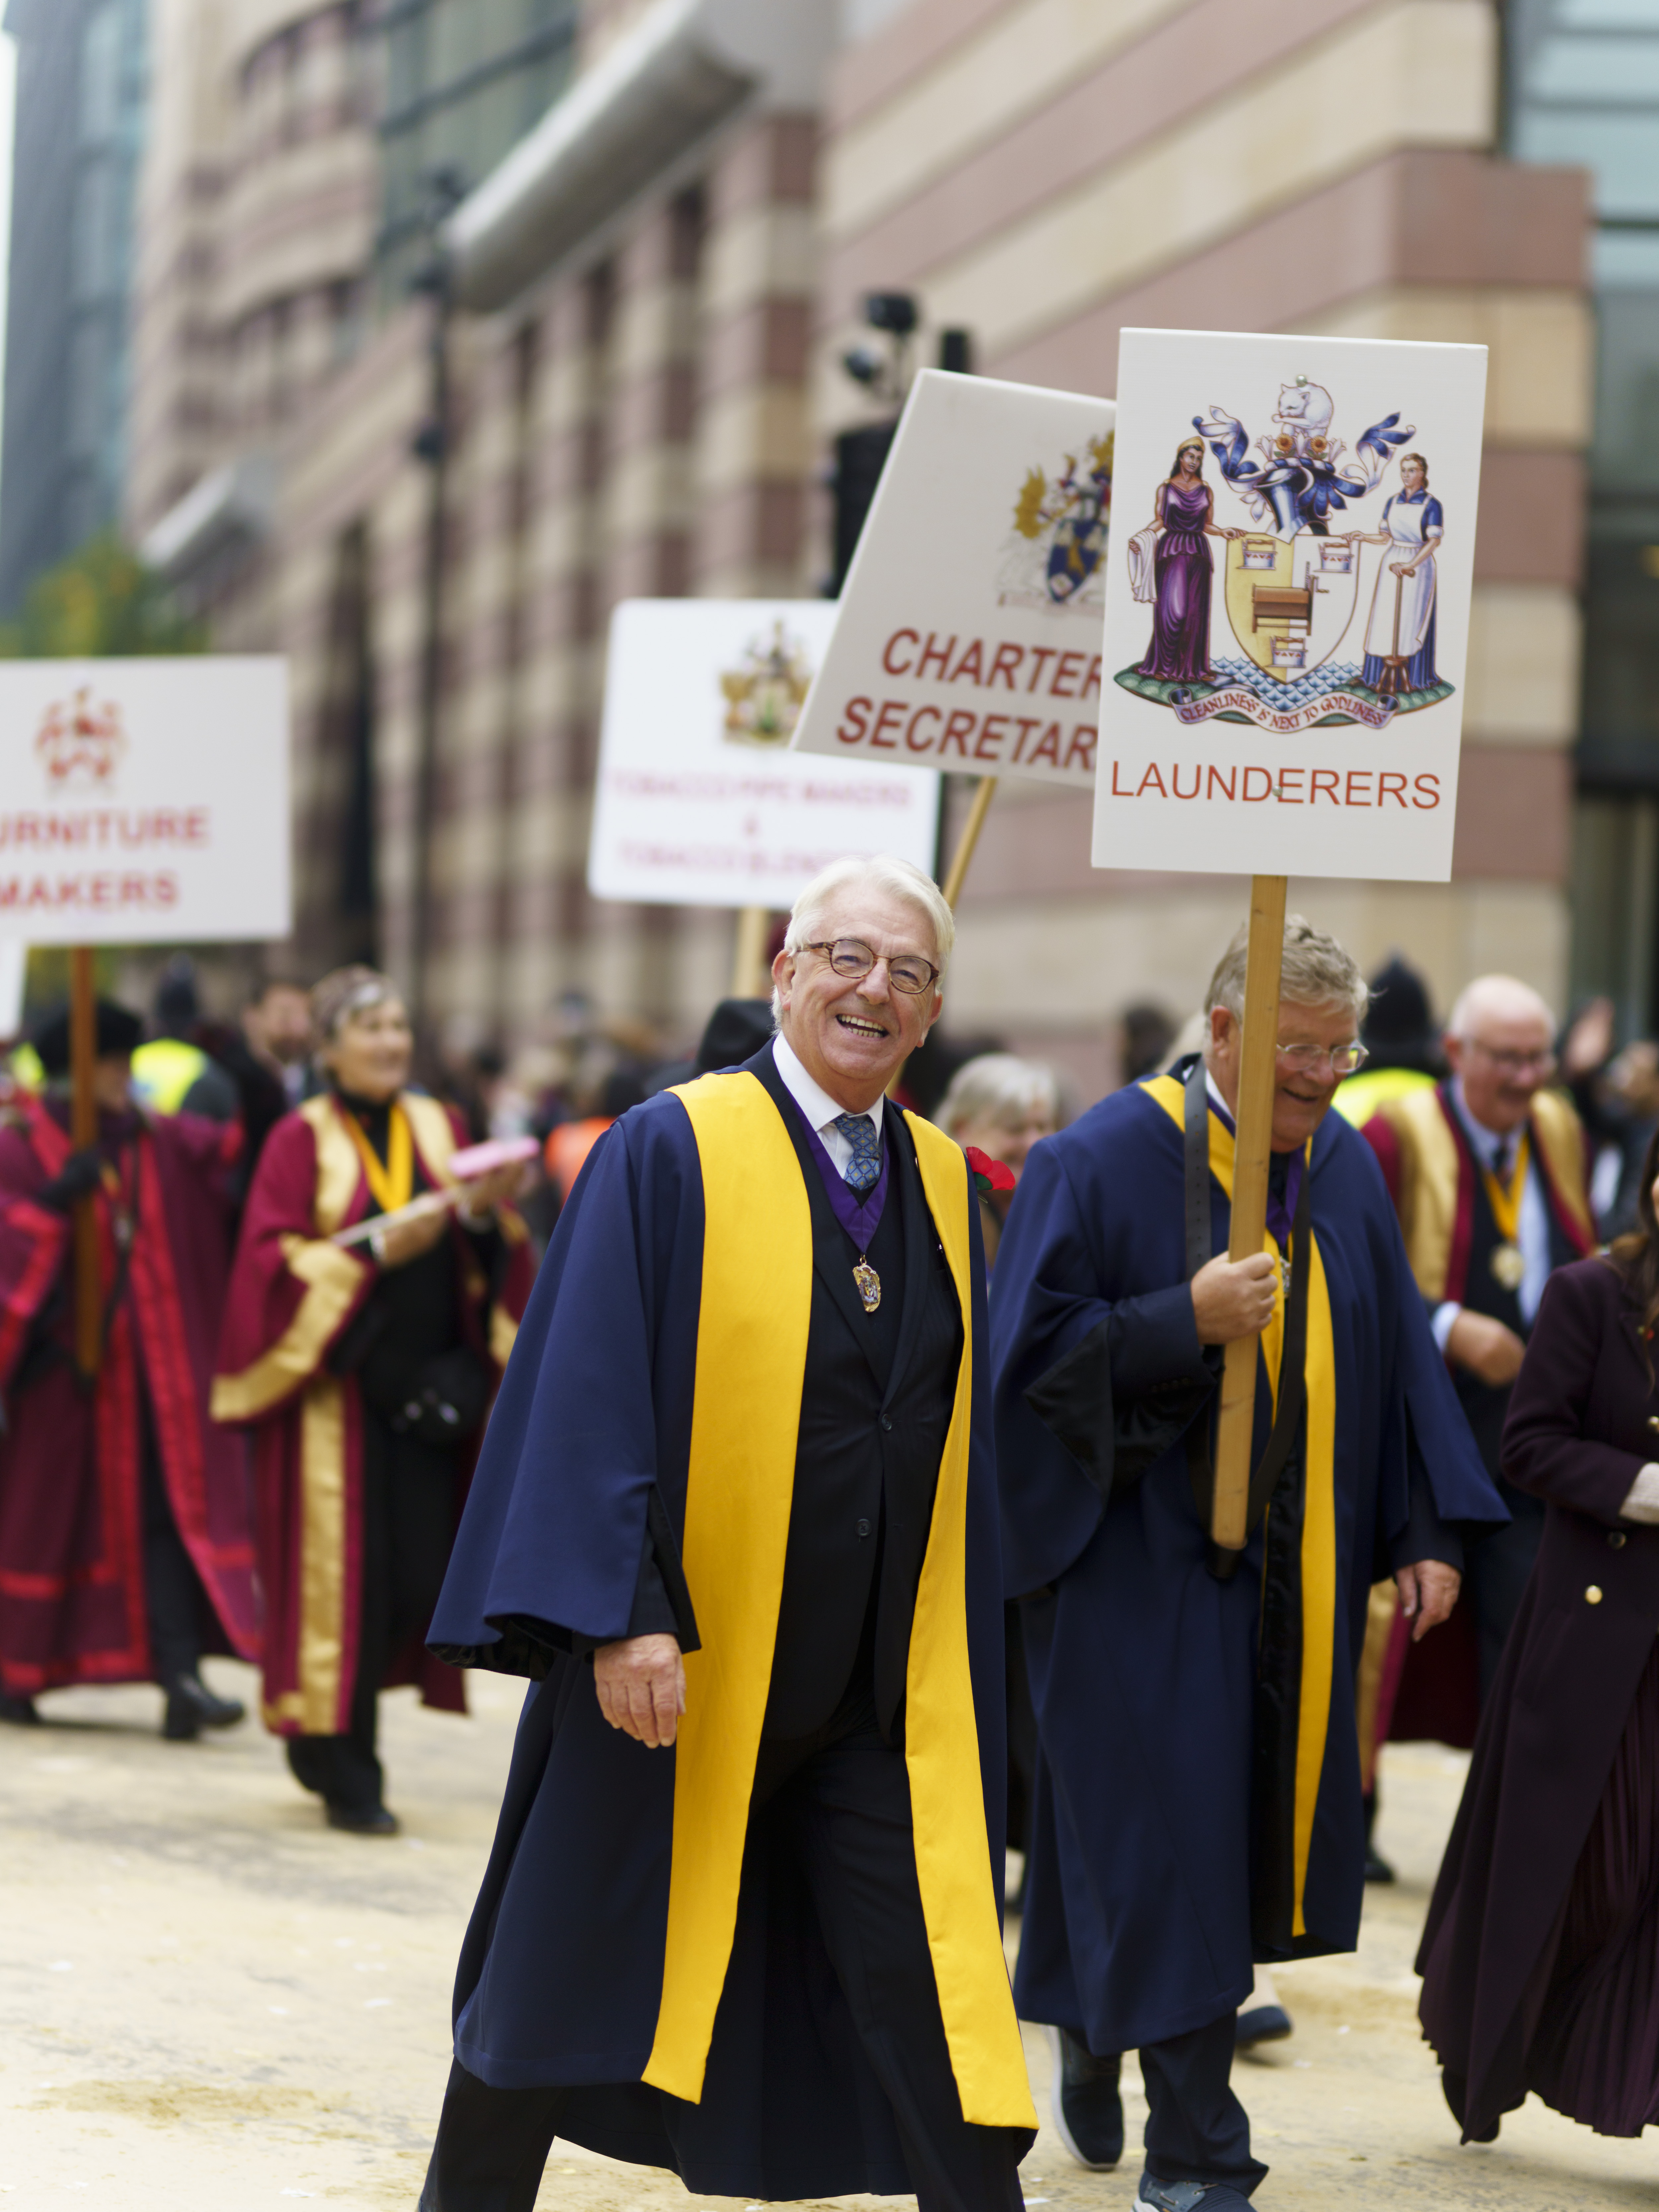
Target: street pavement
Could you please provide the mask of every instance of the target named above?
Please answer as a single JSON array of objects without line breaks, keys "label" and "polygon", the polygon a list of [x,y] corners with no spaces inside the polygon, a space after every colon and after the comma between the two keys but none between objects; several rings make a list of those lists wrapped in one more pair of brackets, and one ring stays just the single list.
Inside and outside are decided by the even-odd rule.
[{"label": "street pavement", "polygon": [[[388,1796],[405,1826],[392,1840],[335,1835],[289,1778],[277,1747],[252,1723],[192,1746],[167,1746],[155,1734],[160,1695],[143,1687],[58,1693],[42,1701],[46,1728],[0,1732],[0,2192],[17,2211],[83,2203],[131,2212],[264,2212],[300,2198],[371,2212],[413,2212],[447,2065],[448,1997],[457,1948],[487,1851],[520,1698],[519,1684],[475,1675],[469,1720],[422,1711],[405,1692],[382,1701]],[[1415,2021],[1412,1954],[1465,1762],[1434,1747],[1393,1747],[1386,1755],[1380,1843],[1402,1876],[1394,1889],[1371,1889],[1358,1954],[1282,1970],[1279,1986],[1297,2021],[1294,2038],[1239,2062],[1236,2077],[1272,2172],[1255,2200],[1261,2212],[1407,2205],[1512,2212],[1651,2212],[1659,2175],[1651,2148],[1602,2140],[1530,2101],[1492,2148],[1460,2148]],[[1061,2212],[1127,2212],[1145,2108],[1133,2063],[1124,2069],[1131,2150],[1116,2173],[1088,2174],[1071,2164],[1048,2123],[1047,2039],[1028,2029],[1027,2049],[1044,2128],[1022,2172],[1027,2203]],[[618,2165],[557,2144],[538,2204],[580,2212],[666,2212],[688,2202],[674,2177]],[[209,1662],[216,1686],[253,1700],[254,1677],[230,1662]]]}]

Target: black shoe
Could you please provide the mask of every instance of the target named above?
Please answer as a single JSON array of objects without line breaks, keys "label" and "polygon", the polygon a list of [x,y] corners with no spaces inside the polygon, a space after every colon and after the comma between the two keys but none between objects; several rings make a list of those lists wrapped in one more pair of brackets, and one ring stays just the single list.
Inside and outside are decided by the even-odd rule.
[{"label": "black shoe", "polygon": [[1366,1847],[1364,1867],[1364,1880],[1367,1884],[1386,1885],[1395,1883],[1397,1878],[1395,1870],[1369,1843]]},{"label": "black shoe", "polygon": [[218,1697],[193,1673],[179,1676],[169,1687],[161,1734],[166,1740],[178,1741],[194,1741],[204,1729],[225,1729],[234,1725],[245,1717],[246,1707],[239,1701]]},{"label": "black shoe", "polygon": [[1148,2172],[1142,2173],[1133,2212],[1249,2212],[1249,2199],[1231,2183],[1160,2182]]},{"label": "black shoe", "polygon": [[1125,2127],[1120,2090],[1121,2056],[1097,2057],[1065,2029],[1050,2026],[1048,2033],[1053,2057],[1052,2117],[1064,2145],[1076,2161],[1091,2171],[1105,2171],[1117,2165],[1124,2148]]},{"label": "black shoe", "polygon": [[328,1802],[325,1808],[327,1825],[331,1828],[349,1832],[376,1836],[390,1836],[398,1833],[400,1825],[396,1816],[381,1805],[366,1808]]},{"label": "black shoe", "polygon": [[1501,2125],[1501,2118],[1493,2120],[1484,2132],[1474,2133],[1469,2130],[1466,2121],[1467,2078],[1447,2069],[1442,2069],[1443,2092],[1449,2107],[1466,2141],[1488,2145],[1498,2139]]},{"label": "black shoe", "polygon": [[0,1694],[0,1723],[23,1727],[40,1727],[44,1724],[32,1698]]},{"label": "black shoe", "polygon": [[1284,2007],[1276,2003],[1246,2008],[1237,2014],[1236,2027],[1236,2049],[1248,2050],[1263,2043],[1286,2039],[1293,2033],[1293,2021]]}]

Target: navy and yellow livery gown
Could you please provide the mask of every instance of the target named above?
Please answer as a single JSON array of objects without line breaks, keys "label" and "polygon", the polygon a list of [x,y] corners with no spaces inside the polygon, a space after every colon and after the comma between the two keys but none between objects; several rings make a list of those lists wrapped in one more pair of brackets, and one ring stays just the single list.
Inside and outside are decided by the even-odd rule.
[{"label": "navy and yellow livery gown", "polygon": [[[1249,1996],[1255,1962],[1352,1949],[1364,1875],[1354,1690],[1371,1583],[1404,1563],[1461,1559],[1460,1526],[1504,1519],[1437,1351],[1370,1148],[1338,1115],[1328,1115],[1310,1145],[1304,1404],[1271,1503],[1231,1580],[1212,1575],[1190,1442],[1207,1443],[1221,1359],[1199,1346],[1188,1278],[1183,1066],[1114,1095],[1031,1153],[1000,1244],[991,1303],[1006,1586],[1022,1607],[1042,1751],[1016,1996],[1022,2016],[1064,2027],[1103,2055],[1168,2040],[1211,2024]],[[1227,1250],[1234,1147],[1230,1124],[1206,1108],[1211,1254]],[[1267,1447],[1285,1334],[1285,1299],[1262,1341],[1253,1466]],[[1083,1398],[1063,1417],[1055,1375]]]},{"label": "navy and yellow livery gown", "polygon": [[[751,1840],[750,1804],[780,1620],[813,1297],[812,1204],[786,1111],[759,1071],[771,1046],[745,1067],[668,1091],[625,1115],[596,1145],[559,1220],[496,1403],[431,1638],[447,1656],[542,1677],[526,1698],[494,1850],[463,1950],[455,1996],[455,2052],[463,2068],[493,2087],[563,2087],[558,2134],[611,2156],[676,2168],[695,2191],[774,2199],[913,2188],[891,2112],[831,1966],[808,1887]],[[963,2118],[994,2129],[1036,2127],[1000,1927],[1004,1791],[1002,1601],[990,1425],[982,1261],[971,1186],[959,1147],[909,1115],[887,1141],[905,1144],[924,1265],[939,1272],[962,1346],[945,1404],[905,1661],[902,1744],[928,1951]],[[604,1721],[586,1652],[631,1632],[646,1559],[672,1600],[687,1665],[687,1708],[672,1750],[648,1750]]]}]

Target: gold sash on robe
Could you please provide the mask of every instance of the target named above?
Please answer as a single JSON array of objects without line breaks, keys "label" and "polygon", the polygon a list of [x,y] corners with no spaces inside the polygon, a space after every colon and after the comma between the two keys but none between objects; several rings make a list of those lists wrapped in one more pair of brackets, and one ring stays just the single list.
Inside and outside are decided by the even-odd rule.
[{"label": "gold sash on robe", "polygon": [[[1310,1233],[1305,1359],[1306,1413],[1304,1508],[1300,1559],[1302,1661],[1296,1763],[1293,1860],[1293,1936],[1306,1934],[1304,1910],[1306,1878],[1328,1727],[1337,1637],[1337,1602],[1334,1469],[1336,1398],[1334,1337],[1328,1287],[1316,1237]],[[1209,1115],[1210,1171],[1231,1203],[1236,1140],[1212,1111]],[[1282,1293],[1261,1343],[1276,1406],[1283,1346],[1285,1309]],[[1143,1086],[1184,1133],[1184,1090],[1180,1081],[1164,1076]],[[1270,1231],[1264,1231],[1263,1249],[1279,1260],[1279,1244]]]},{"label": "gold sash on robe", "polygon": [[[812,1240],[809,1201],[796,1152],[774,1101],[754,1076],[738,1072],[676,1088],[693,1126],[703,1180],[705,1234],[683,1557],[703,1648],[686,1656],[687,1706],[677,1743],[670,1893],[661,2003],[645,2080],[679,2099],[697,2102],[732,1944],[751,1790],[767,1698],[783,1579],[811,1300]],[[961,1150],[928,1123],[908,1115],[929,1209],[943,1244],[964,1320],[964,1343],[915,1607],[907,1670],[906,1745],[918,1877],[943,2020],[964,2117],[974,2124],[1032,2128],[1036,2124],[1003,1952],[988,1842],[969,1654],[964,1572],[973,1354],[967,1169]]]}]

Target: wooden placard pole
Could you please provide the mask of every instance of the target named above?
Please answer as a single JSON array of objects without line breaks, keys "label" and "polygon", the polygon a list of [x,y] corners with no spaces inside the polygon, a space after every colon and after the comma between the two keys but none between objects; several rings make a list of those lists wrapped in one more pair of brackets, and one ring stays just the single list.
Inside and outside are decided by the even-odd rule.
[{"label": "wooden placard pole", "polygon": [[762,906],[747,906],[738,911],[730,995],[739,998],[750,998],[765,995],[769,979],[765,975],[764,958],[770,923],[770,910]]},{"label": "wooden placard pole", "polygon": [[954,912],[963,890],[967,875],[989,807],[996,790],[998,779],[993,775],[980,778],[960,840],[952,858],[942,889],[945,902]]},{"label": "wooden placard pole", "polygon": [[[96,1019],[94,954],[90,948],[76,947],[70,951],[70,1137],[76,1152],[95,1146],[98,1139],[98,1107],[95,1091]],[[96,1376],[101,1358],[101,1291],[96,1198],[90,1194],[76,1202],[74,1217],[76,1364],[79,1375],[88,1383]]]},{"label": "wooden placard pole", "polygon": [[[1258,876],[1252,878],[1229,1258],[1235,1263],[1261,1251],[1265,1236],[1287,880],[1284,876]],[[1259,1335],[1249,1335],[1226,1346],[1218,1431],[1212,1528],[1214,1544],[1224,1551],[1239,1552],[1246,1541]]]}]

